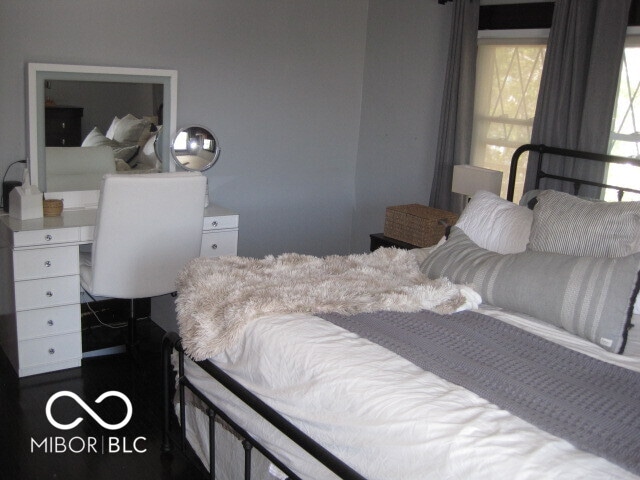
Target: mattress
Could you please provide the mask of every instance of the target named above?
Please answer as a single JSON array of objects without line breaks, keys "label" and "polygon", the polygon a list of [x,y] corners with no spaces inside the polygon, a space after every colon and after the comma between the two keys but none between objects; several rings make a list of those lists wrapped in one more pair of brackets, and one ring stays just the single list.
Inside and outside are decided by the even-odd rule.
[{"label": "mattress", "polygon": [[[469,479],[505,478],[518,479],[563,478],[638,478],[631,473],[601,458],[577,449],[567,442],[539,429],[467,390],[421,369],[398,355],[319,318],[304,314],[266,316],[248,325],[240,342],[210,360],[368,479],[388,479],[460,478]],[[332,479],[337,477],[251,411],[194,364],[188,361],[185,368],[190,381],[302,478]],[[481,306],[479,311],[595,358],[640,372],[640,327],[631,329],[625,355],[609,353],[594,344],[546,323],[489,306]],[[205,464],[208,447],[205,421],[189,424],[188,439]],[[255,460],[263,476],[267,475],[268,461]],[[231,475],[220,472],[219,478],[238,478]]]}]

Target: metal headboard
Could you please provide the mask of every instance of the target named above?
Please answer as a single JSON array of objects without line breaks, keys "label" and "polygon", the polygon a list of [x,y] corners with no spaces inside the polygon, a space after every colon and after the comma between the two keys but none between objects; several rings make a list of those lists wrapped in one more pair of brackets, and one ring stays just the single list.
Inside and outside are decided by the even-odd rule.
[{"label": "metal headboard", "polygon": [[617,190],[618,194],[618,200],[621,200],[624,193],[628,192],[640,194],[640,190],[626,187],[622,187],[614,185],[582,179],[573,178],[560,175],[551,174],[542,170],[542,161],[544,154],[556,155],[573,158],[597,161],[605,163],[630,164],[640,168],[640,160],[631,158],[561,148],[548,146],[541,144],[525,144],[516,149],[512,157],[509,176],[507,195],[508,201],[513,201],[515,186],[516,175],[519,158],[523,153],[531,151],[538,153],[536,173],[535,188],[539,188],[541,178],[548,178],[573,183],[574,187],[574,194],[578,194],[579,189],[583,185],[587,185],[602,188],[608,188]]}]

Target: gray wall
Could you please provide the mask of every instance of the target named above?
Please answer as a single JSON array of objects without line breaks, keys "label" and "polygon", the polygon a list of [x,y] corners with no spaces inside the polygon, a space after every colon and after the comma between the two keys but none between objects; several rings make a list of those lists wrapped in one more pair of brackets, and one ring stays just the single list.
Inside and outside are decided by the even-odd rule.
[{"label": "gray wall", "polygon": [[240,255],[256,256],[292,251],[319,255],[367,250],[368,233],[381,230],[385,205],[427,201],[430,189],[451,7],[424,0],[202,0],[138,2],[119,0],[1,0],[0,5],[0,118],[1,172],[11,162],[26,156],[25,68],[27,61],[178,69],[178,126],[194,123],[210,126],[221,140],[222,156],[208,174],[213,201],[240,212]]},{"label": "gray wall", "polygon": [[353,223],[352,250],[361,251],[368,247],[369,233],[382,232],[386,206],[414,203],[428,204],[434,168],[451,17],[451,4],[443,6],[434,1],[372,0],[369,7],[367,41],[363,88],[363,102],[356,172],[355,191],[356,202]]}]

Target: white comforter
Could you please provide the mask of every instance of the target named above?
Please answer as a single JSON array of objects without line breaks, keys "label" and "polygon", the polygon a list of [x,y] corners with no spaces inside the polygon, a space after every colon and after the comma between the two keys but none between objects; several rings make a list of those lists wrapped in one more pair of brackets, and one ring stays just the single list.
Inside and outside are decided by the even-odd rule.
[{"label": "white comforter", "polygon": [[[214,362],[367,478],[385,480],[397,479],[404,480],[457,478],[462,479],[637,478],[630,473],[600,458],[576,449],[567,442],[542,431],[466,390],[419,368],[381,347],[320,319],[302,314],[265,317],[249,325],[240,343],[213,358]],[[204,391],[244,427],[303,478],[328,479],[336,477],[264,422],[246,407],[239,406],[224,389],[214,386],[210,377],[188,362],[188,375],[193,383]],[[640,371],[640,356],[622,356],[608,353],[596,346],[548,325],[535,322],[494,309],[480,310],[567,346],[609,362]]]}]

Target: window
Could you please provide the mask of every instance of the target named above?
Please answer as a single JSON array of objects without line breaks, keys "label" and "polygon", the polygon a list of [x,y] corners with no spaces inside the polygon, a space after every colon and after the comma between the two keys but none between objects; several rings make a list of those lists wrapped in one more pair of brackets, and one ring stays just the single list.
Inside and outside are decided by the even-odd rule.
[{"label": "window", "polygon": [[[506,194],[511,157],[517,147],[530,141],[546,47],[546,31],[536,31],[538,35],[523,39],[524,31],[492,31],[489,38],[485,32],[479,32],[473,134],[471,152],[471,164],[502,171],[503,175],[502,194]],[[609,150],[611,154],[636,158],[640,159],[640,30],[636,27],[631,27],[622,61],[616,105],[613,114]],[[623,165],[609,165],[605,182],[615,185],[640,189],[640,177],[635,168]],[[527,159],[523,156],[519,165],[514,201],[518,201],[522,193]],[[604,200],[611,201],[617,200],[617,191],[608,188],[604,194]],[[624,200],[640,200],[640,194],[626,193]]]},{"label": "window", "polygon": [[[609,153],[616,155],[640,159],[640,36],[628,36],[624,52],[619,80],[618,92],[612,122],[612,128],[609,145]],[[618,186],[640,189],[640,179],[636,168],[623,165],[612,165],[608,167],[606,183]],[[609,189],[605,193],[605,200],[614,201],[617,197],[617,191]],[[640,200],[640,194],[627,193],[624,197],[625,200]]]},{"label": "window", "polygon": [[[492,31],[493,38],[484,38],[481,31],[478,45],[473,134],[471,152],[471,164],[502,171],[503,175],[502,193],[506,194],[510,163],[513,153],[518,146],[530,142],[531,133],[546,50],[546,31],[517,31],[518,38],[495,38],[501,33]],[[524,173],[526,169],[526,159],[523,155],[516,184],[516,202],[521,195],[524,183]]]}]

